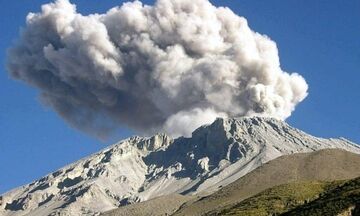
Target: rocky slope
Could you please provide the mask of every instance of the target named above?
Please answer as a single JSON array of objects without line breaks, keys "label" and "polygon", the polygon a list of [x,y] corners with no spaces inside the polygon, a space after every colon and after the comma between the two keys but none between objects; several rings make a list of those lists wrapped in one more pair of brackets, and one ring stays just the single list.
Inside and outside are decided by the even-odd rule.
[{"label": "rocky slope", "polygon": [[174,140],[163,134],[156,135],[148,138],[134,137],[124,140],[97,153],[72,164],[31,183],[1,195],[0,215],[96,215],[102,212],[121,206],[165,195],[176,193],[187,195],[192,195],[206,192],[210,193],[236,180],[265,163],[280,156],[300,152],[309,152],[327,148],[339,148],[360,154],[360,148],[355,144],[343,139],[327,139],[317,138],[291,127],[284,122],[268,118],[253,117],[255,118],[223,119],[218,119],[210,125],[203,126],[194,131],[191,138],[180,137]]}]

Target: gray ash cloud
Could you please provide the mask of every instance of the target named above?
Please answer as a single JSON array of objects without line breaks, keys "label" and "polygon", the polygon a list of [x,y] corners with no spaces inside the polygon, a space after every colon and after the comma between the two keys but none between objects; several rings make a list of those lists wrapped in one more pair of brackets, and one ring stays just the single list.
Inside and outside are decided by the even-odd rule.
[{"label": "gray ash cloud", "polygon": [[246,19],[235,14],[229,8],[213,6],[208,0],[157,0],[153,6],[145,5],[138,1],[125,3],[121,6],[112,8],[104,14],[82,15],[76,11],[76,7],[67,0],[58,0],[53,3],[43,5],[40,13],[29,13],[19,41],[9,49],[7,63],[8,71],[15,78],[23,81],[39,89],[43,103],[51,107],[73,126],[82,130],[102,137],[116,127],[129,127],[141,133],[149,133],[163,131],[175,136],[183,135],[188,136],[192,130],[200,125],[211,122],[217,117],[266,116],[284,119],[290,116],[296,105],[306,97],[308,87],[305,80],[296,73],[287,73],[281,69],[276,43],[269,38],[250,29]]}]

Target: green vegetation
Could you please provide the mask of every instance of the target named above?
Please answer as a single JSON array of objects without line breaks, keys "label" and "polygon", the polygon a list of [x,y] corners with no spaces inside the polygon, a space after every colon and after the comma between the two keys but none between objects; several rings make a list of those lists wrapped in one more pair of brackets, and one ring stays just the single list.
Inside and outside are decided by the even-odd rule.
[{"label": "green vegetation", "polygon": [[226,207],[213,214],[218,215],[256,216],[273,216],[277,215],[288,216],[320,216],[353,215],[355,216],[360,215],[360,178],[344,181],[322,182],[318,181],[295,183],[286,184],[274,187],[266,190],[235,205]]},{"label": "green vegetation", "polygon": [[307,203],[318,198],[321,193],[337,186],[340,182],[323,182],[313,181],[311,182],[292,183],[274,187],[266,190],[231,207],[223,210],[217,214],[224,215],[254,216],[279,215],[292,209],[296,207]]},{"label": "green vegetation", "polygon": [[360,178],[357,178],[346,182],[331,190],[329,190],[318,198],[311,202],[305,205],[300,206],[282,215],[290,216],[294,215],[299,216],[310,216],[337,215],[342,213],[348,210],[351,215],[360,215]]}]

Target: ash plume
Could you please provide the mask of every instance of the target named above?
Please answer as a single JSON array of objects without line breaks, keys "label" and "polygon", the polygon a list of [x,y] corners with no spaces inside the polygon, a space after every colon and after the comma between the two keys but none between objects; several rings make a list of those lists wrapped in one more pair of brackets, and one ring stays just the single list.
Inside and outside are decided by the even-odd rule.
[{"label": "ash plume", "polygon": [[42,101],[51,107],[73,126],[90,133],[102,136],[117,127],[129,127],[141,133],[151,133],[155,131],[164,131],[176,136],[184,135],[189,136],[191,131],[200,125],[212,122],[216,117],[267,116],[283,120],[290,116],[296,105],[306,97],[308,87],[306,81],[296,73],[287,73],[281,69],[277,46],[271,39],[250,29],[246,19],[235,14],[229,8],[213,6],[208,0],[157,0],[153,6],[143,4],[139,1],[125,3],[121,6],[112,8],[104,14],[82,15],[76,11],[76,7],[67,0],[58,0],[53,3],[43,5],[40,13],[30,13],[27,17],[25,26],[17,43],[9,49],[7,63],[9,73],[14,77],[39,89]]}]

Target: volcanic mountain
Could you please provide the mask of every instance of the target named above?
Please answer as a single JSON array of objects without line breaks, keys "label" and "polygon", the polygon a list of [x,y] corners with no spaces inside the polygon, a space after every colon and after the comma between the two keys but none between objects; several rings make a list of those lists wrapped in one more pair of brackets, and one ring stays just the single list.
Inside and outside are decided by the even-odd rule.
[{"label": "volcanic mountain", "polygon": [[360,153],[360,147],[344,138],[336,139],[323,139],[312,136],[290,126],[284,122],[270,118],[253,117],[231,119],[218,119],[209,125],[205,125],[195,130],[190,138],[181,137],[174,139],[162,133],[151,137],[133,137],[124,140],[101,151],[58,170],[32,183],[13,190],[2,195],[0,200],[0,215],[95,215],[122,206],[166,195],[176,194],[187,195],[193,195],[208,194],[214,192],[238,179],[267,162],[284,155],[316,151],[321,149],[334,148],[342,149],[356,153]]}]

